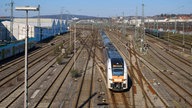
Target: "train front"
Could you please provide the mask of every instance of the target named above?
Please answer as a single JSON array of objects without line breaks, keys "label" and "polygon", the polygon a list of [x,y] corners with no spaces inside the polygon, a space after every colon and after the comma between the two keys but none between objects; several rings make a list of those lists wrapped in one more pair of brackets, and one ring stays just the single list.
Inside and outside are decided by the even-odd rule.
[{"label": "train front", "polygon": [[128,87],[128,81],[127,77],[128,79],[127,69],[125,61],[121,58],[112,58],[108,60],[108,76],[107,74],[108,78],[108,88],[114,91],[122,91],[127,89]]}]

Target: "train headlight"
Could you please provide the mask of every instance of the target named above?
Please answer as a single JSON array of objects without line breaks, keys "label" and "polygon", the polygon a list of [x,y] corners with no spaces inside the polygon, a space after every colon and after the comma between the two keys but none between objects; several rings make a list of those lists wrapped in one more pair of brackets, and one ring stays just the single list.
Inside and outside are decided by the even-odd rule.
[{"label": "train headlight", "polygon": [[123,84],[123,88],[126,88],[126,84]]},{"label": "train headlight", "polygon": [[113,88],[114,86],[114,84],[112,82],[110,86]]}]

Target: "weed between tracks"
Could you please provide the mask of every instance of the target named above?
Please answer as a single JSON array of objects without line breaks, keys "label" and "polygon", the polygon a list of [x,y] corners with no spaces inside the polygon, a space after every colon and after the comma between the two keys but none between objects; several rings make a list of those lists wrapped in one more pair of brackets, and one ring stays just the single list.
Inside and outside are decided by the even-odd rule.
[{"label": "weed between tracks", "polygon": [[79,70],[74,69],[72,71],[71,69],[71,74],[72,78],[77,78],[81,76],[81,72],[77,71]]},{"label": "weed between tracks", "polygon": [[[68,48],[67,49],[63,49],[64,51],[61,55],[57,57],[57,60],[56,60],[59,65],[62,65],[63,63],[63,58],[69,58],[69,55],[72,54],[72,50],[74,49]],[[61,50],[62,46],[58,46],[60,47],[58,51],[56,50],[54,50],[54,52],[55,54],[55,51],[61,53]],[[57,48],[56,47],[56,49],[57,49]]]}]

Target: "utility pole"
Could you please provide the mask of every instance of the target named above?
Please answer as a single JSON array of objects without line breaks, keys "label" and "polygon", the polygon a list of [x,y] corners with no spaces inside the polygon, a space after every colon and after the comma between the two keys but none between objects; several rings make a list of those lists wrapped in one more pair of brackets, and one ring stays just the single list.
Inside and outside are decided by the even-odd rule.
[{"label": "utility pole", "polygon": [[38,18],[37,25],[39,29],[40,42],[42,39],[42,34],[41,29],[41,25],[40,12],[40,5],[38,5],[38,10],[39,8],[38,14]]},{"label": "utility pole", "polygon": [[68,23],[69,17],[69,13],[66,9],[67,15],[66,25],[68,28]]},{"label": "utility pole", "polygon": [[72,25],[71,27],[71,22],[69,26],[70,38],[70,50],[72,48],[71,37],[71,31],[72,33],[71,29]]},{"label": "utility pole", "polygon": [[13,4],[14,4],[13,0],[11,0],[11,4],[10,2],[11,7],[10,5],[11,9],[10,22],[10,34],[9,34],[12,42],[13,40]]},{"label": "utility pole", "polygon": [[76,22],[75,20],[74,31],[74,71],[76,68],[76,62],[75,64],[76,58]]},{"label": "utility pole", "polygon": [[[158,27],[159,29],[158,24],[158,16],[156,19],[156,28],[157,32],[156,36],[157,34],[156,38],[158,38]],[[160,37],[159,36],[159,38],[160,38]]]},{"label": "utility pole", "polygon": [[60,36],[62,32],[62,26],[63,14],[63,8],[61,8],[61,12],[60,19]]},{"label": "utility pole", "polygon": [[157,21],[157,31],[159,27],[158,26],[158,18]]},{"label": "utility pole", "polygon": [[168,52],[170,50],[169,43],[169,22],[167,20],[168,25],[167,29],[168,35]]},{"label": "utility pole", "polygon": [[[138,28],[137,30],[138,20],[137,22],[138,18],[137,20],[138,14],[138,7],[136,5],[136,12],[135,25],[135,36],[134,41],[135,43],[134,44],[138,43],[137,42],[137,40]],[[135,45],[134,45],[134,46],[135,46]]]},{"label": "utility pole", "polygon": [[183,43],[182,41],[183,47],[183,53],[185,48],[185,43],[184,32],[185,32],[184,29],[184,23],[186,22],[183,22]]},{"label": "utility pole", "polygon": [[38,15],[38,21],[37,24],[38,22],[38,27],[41,27],[41,23],[40,14],[40,5],[38,5],[38,10],[39,8]]},{"label": "utility pole", "polygon": [[175,32],[177,32],[177,20],[176,22],[177,19],[175,17]]},{"label": "utility pole", "polygon": [[122,31],[123,29],[123,35],[126,36],[126,30],[125,25],[124,21],[125,23],[124,13],[123,11],[123,18],[122,19],[123,23],[122,21],[123,27]]}]

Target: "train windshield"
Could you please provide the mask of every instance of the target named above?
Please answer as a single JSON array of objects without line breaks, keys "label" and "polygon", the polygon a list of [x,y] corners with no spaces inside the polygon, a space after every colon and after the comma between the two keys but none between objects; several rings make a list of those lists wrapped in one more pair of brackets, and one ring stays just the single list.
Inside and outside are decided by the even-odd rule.
[{"label": "train windshield", "polygon": [[124,73],[123,68],[113,68],[112,72],[113,70],[113,75],[116,76],[122,76]]}]

